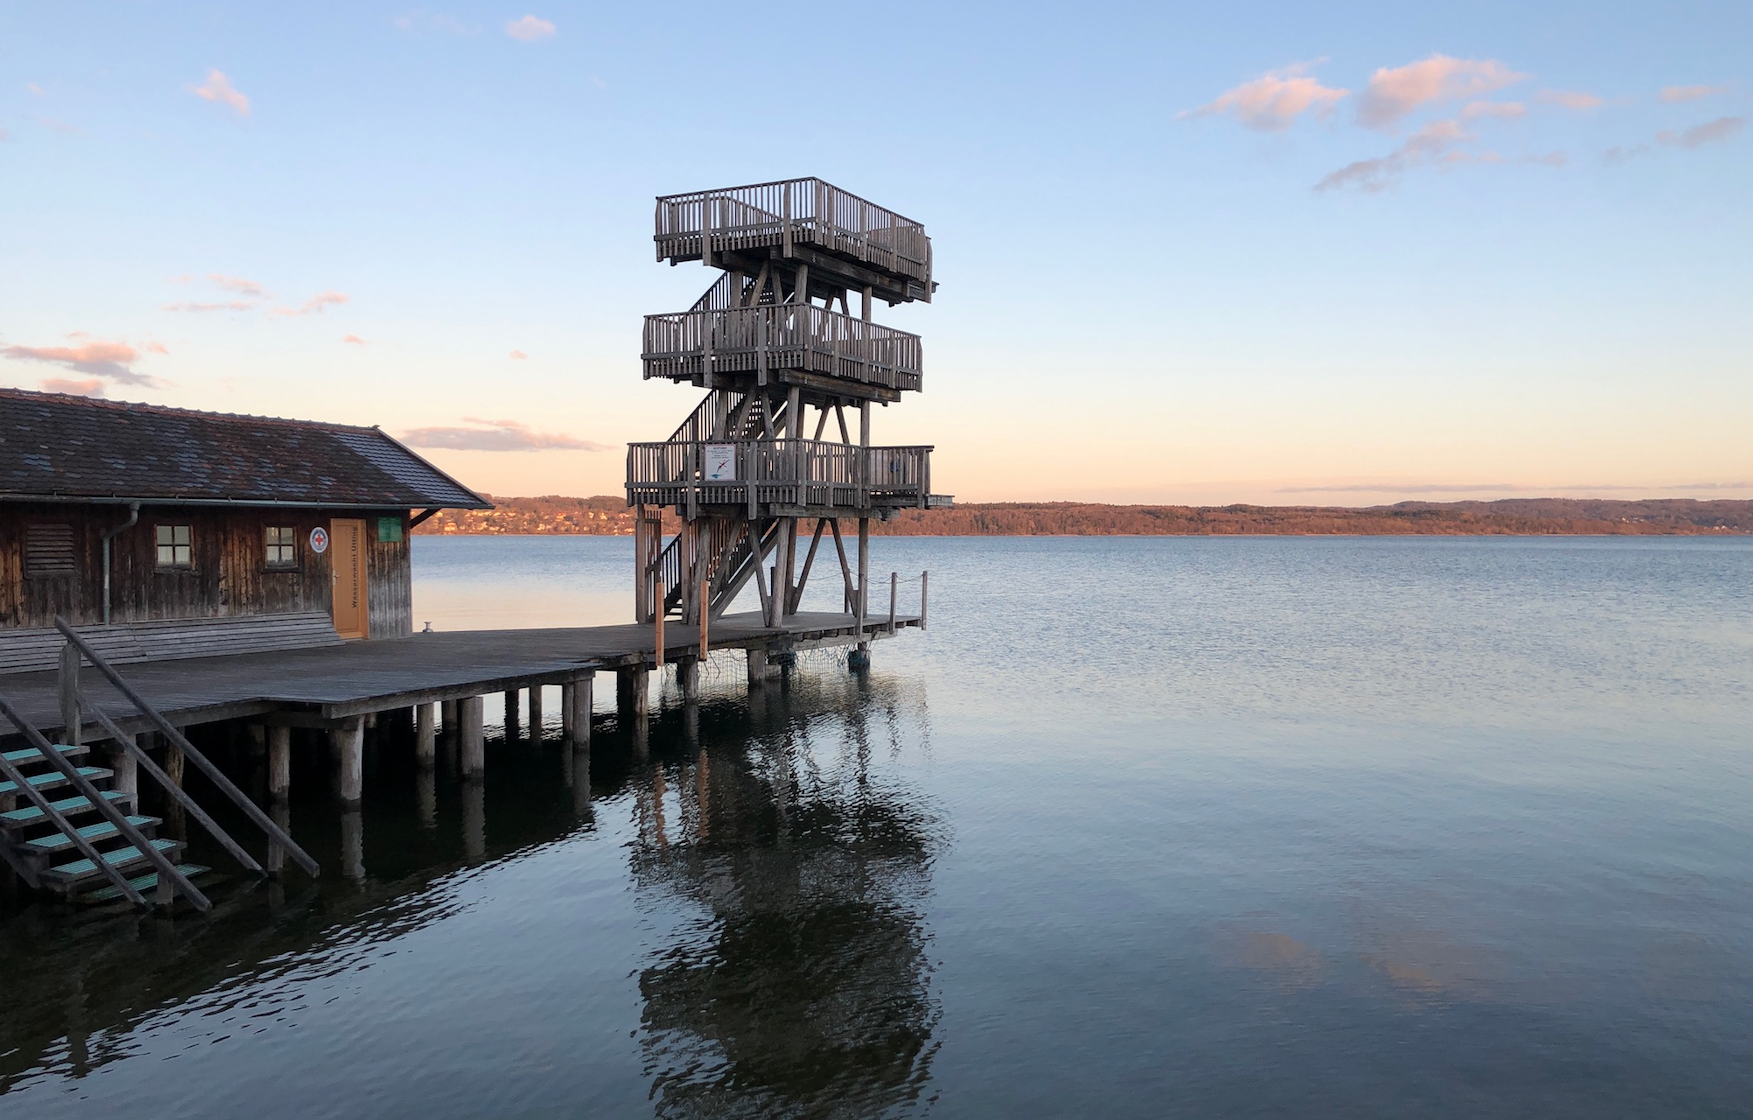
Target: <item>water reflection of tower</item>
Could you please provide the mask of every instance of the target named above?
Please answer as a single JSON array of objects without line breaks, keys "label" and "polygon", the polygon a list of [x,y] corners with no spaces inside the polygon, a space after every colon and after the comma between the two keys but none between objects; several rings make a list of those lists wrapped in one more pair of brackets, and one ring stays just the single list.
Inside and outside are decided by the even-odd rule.
[{"label": "water reflection of tower", "polygon": [[923,913],[931,863],[945,839],[944,825],[924,796],[899,774],[927,737],[923,688],[879,676],[862,680],[802,675],[755,728],[705,728],[705,746],[685,762],[656,766],[636,794],[639,835],[632,862],[641,893],[684,914],[641,977],[645,1052],[660,1116],[868,1116],[917,1100],[929,1079],[937,1014]]}]

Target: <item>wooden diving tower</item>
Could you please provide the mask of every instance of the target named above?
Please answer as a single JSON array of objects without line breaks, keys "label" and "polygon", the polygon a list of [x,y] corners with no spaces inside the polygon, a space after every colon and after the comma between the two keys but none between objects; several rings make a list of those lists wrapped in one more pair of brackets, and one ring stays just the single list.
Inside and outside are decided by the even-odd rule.
[{"label": "wooden diving tower", "polygon": [[[667,441],[628,446],[627,500],[636,510],[636,619],[647,624],[667,616],[692,625],[719,617],[752,579],[767,626],[784,627],[794,618],[826,535],[838,561],[845,611],[863,621],[869,614],[869,524],[902,509],[949,505],[949,498],[931,494],[930,446],[873,446],[870,405],[894,403],[922,386],[921,338],[873,322],[873,304],[932,300],[931,243],[920,224],[817,179],[806,178],[658,197],[654,246],[659,262],[699,261],[722,273],[689,310],[645,317],[642,356],[644,377],[690,383],[707,394]],[[856,561],[849,559],[843,520],[856,520]],[[666,541],[662,515],[674,509],[681,528]]]}]

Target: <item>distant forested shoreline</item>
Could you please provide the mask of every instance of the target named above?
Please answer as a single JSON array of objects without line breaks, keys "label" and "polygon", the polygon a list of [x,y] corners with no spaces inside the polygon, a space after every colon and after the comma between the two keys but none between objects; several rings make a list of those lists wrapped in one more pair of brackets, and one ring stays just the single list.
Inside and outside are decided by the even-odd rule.
[{"label": "distant forested shoreline", "polygon": [[[1544,498],[1523,498],[1492,501],[1406,502],[1374,507],[1118,505],[1068,502],[961,504],[952,509],[903,511],[888,523],[873,523],[873,532],[882,535],[943,536],[1379,535],[1717,535],[1753,533],[1753,501],[1669,499],[1627,500]],[[441,511],[414,529],[424,535],[631,535],[634,515],[621,497],[488,497],[497,508],[487,511]]]}]

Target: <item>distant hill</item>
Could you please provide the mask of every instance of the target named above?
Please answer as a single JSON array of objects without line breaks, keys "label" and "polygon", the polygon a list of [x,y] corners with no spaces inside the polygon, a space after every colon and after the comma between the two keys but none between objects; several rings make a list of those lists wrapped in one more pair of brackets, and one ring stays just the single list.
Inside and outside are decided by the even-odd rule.
[{"label": "distant hill", "polygon": [[[962,504],[950,510],[905,510],[889,523],[873,523],[873,533],[888,535],[1001,536],[1040,535],[1100,536],[1105,535],[1637,535],[1753,533],[1753,501],[1669,499],[1635,501],[1534,498],[1441,503],[1407,502],[1377,507],[1115,505],[1067,502]],[[634,515],[622,498],[545,496],[529,498],[490,497],[497,508],[489,511],[442,511],[415,529],[418,534],[527,535],[631,535]]]}]

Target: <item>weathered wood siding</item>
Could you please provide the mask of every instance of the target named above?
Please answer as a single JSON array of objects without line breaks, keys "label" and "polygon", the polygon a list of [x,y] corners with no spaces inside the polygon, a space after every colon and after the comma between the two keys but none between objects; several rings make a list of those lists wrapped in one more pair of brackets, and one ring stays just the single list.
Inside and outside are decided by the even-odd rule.
[{"label": "weathered wood siding", "polygon": [[[308,547],[311,529],[329,524],[331,511],[254,508],[143,506],[138,523],[112,540],[112,619],[114,623],[331,610],[333,550],[319,555]],[[21,628],[50,626],[58,612],[76,624],[95,624],[102,620],[101,534],[128,519],[123,507],[44,503],[0,504],[0,627]],[[367,523],[370,637],[403,636],[411,631],[411,575],[406,510],[332,512],[335,517],[364,517]],[[24,540],[31,523],[72,525],[74,531],[75,571],[66,574],[34,575],[25,571]],[[192,562],[188,569],[162,570],[157,565],[155,525],[190,525]],[[266,564],[265,531],[268,526],[291,526],[296,544],[296,565],[283,570]],[[379,517],[395,517],[403,527],[401,542],[379,542],[376,538]]]}]

